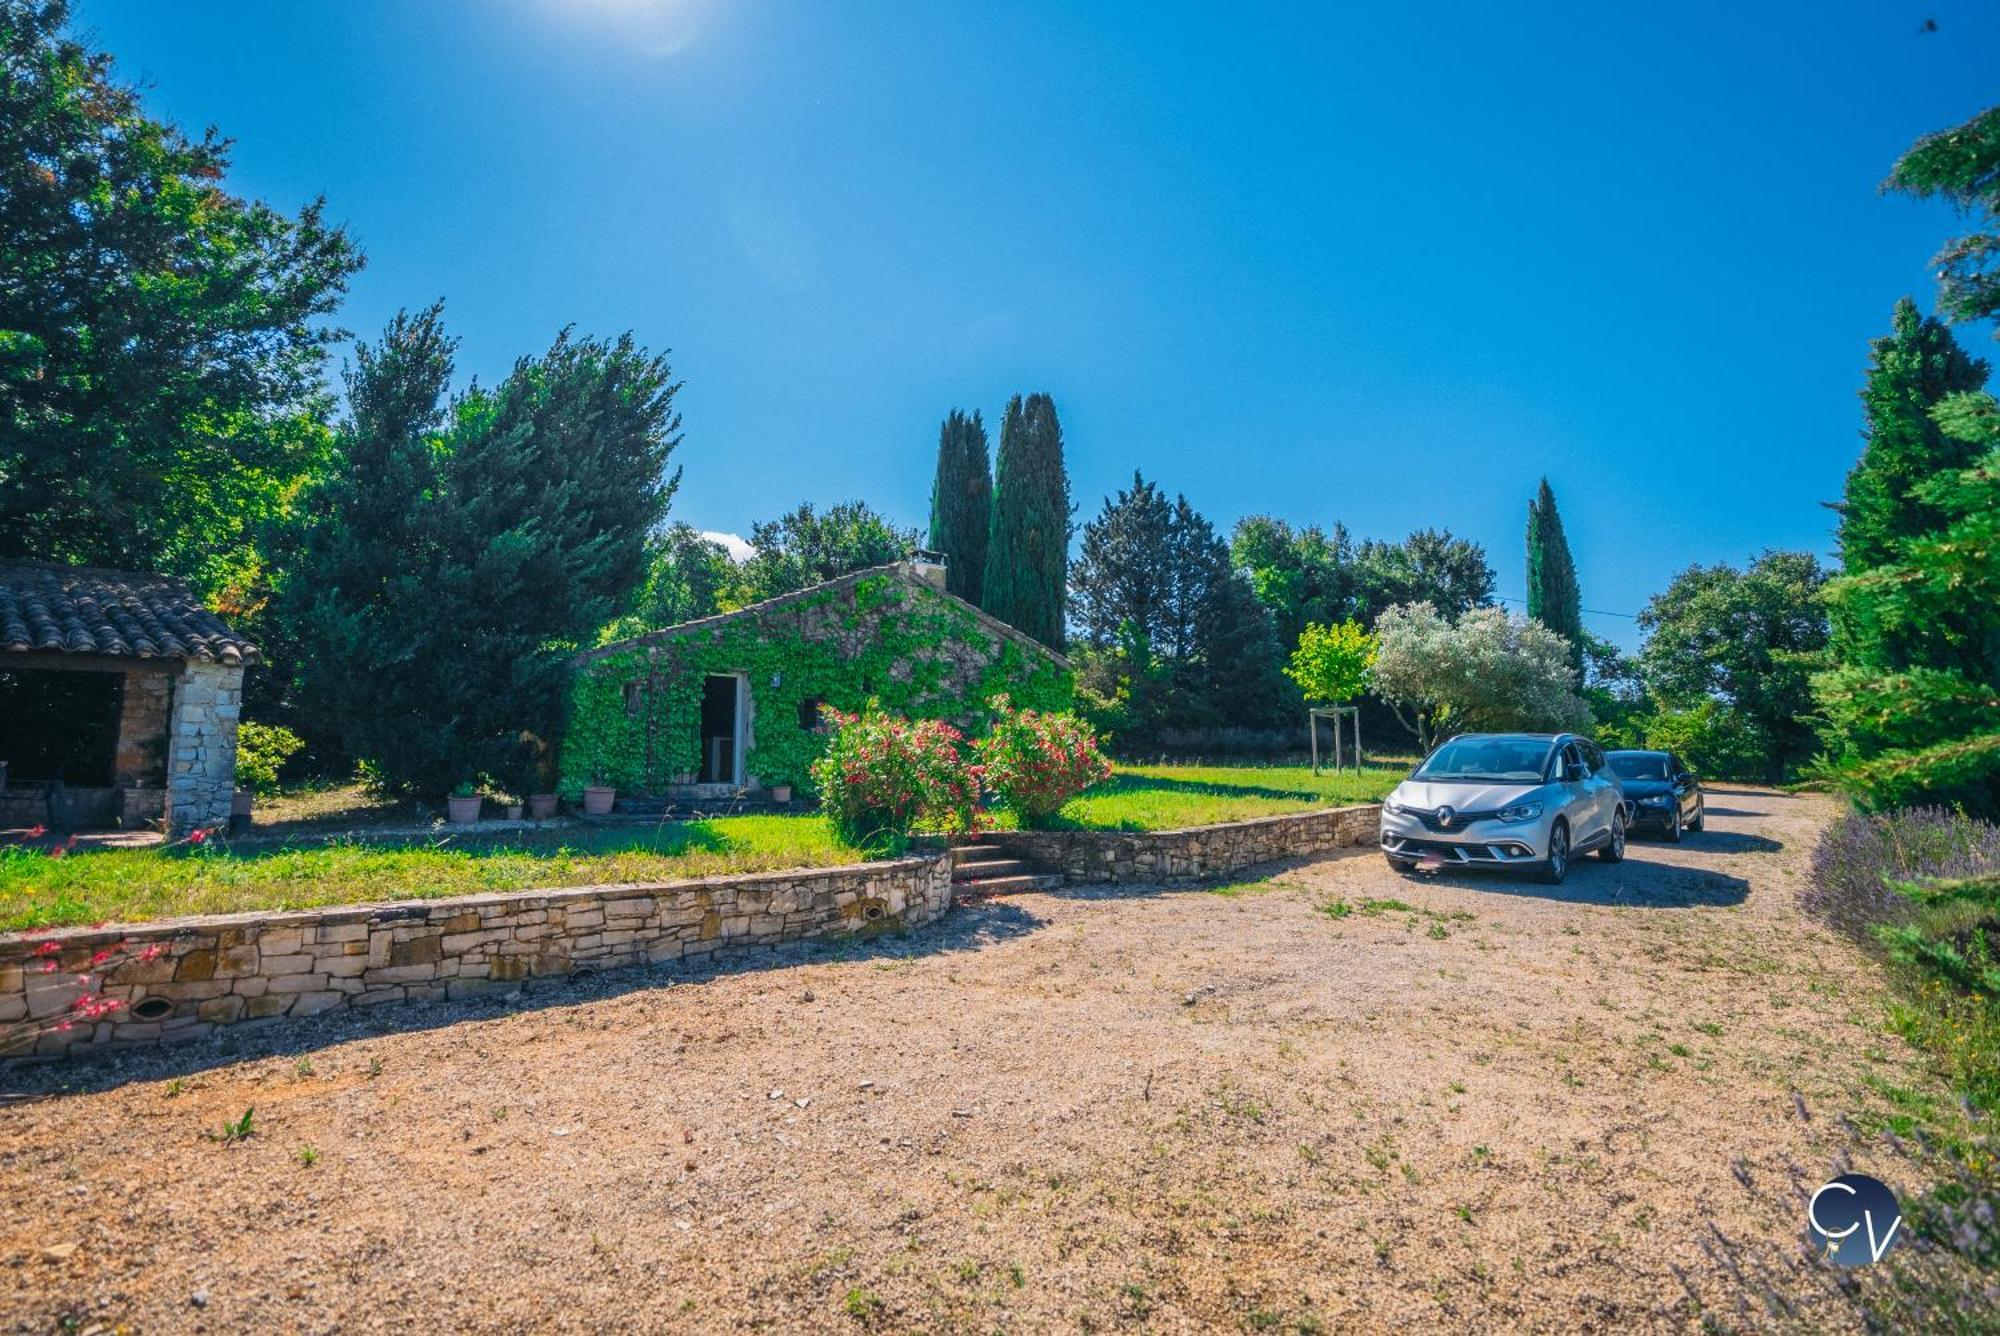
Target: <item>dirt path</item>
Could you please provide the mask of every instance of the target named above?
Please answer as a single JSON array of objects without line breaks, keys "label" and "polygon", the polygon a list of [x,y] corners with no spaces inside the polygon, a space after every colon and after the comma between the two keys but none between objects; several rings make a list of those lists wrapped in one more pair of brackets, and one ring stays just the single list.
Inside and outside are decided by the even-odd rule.
[{"label": "dirt path", "polygon": [[[1884,1035],[1872,968],[1794,907],[1809,848],[1832,808],[1818,798],[1715,794],[1710,832],[1677,847],[1638,843],[1619,868],[1585,860],[1561,890],[1491,879],[1405,881],[1370,854],[1316,862],[1231,893],[1082,891],[977,905],[906,941],[804,954],[666,988],[658,976],[559,986],[519,1007],[443,1006],[390,1017],[343,1018],[244,1041],[241,1055],[151,1055],[10,1078],[87,1087],[0,1111],[0,1327],[52,1331],[63,1316],[146,1330],[604,1329],[949,1330],[1516,1328],[1627,1330],[1854,1323],[1802,1246],[1802,1199],[1854,1142],[1841,1117],[1870,1105],[1866,1078],[1925,1087],[1904,1049]],[[233,1145],[205,1137],[253,1105],[255,1136]],[[1898,1164],[1857,1152],[1857,1165],[1895,1183]]]}]

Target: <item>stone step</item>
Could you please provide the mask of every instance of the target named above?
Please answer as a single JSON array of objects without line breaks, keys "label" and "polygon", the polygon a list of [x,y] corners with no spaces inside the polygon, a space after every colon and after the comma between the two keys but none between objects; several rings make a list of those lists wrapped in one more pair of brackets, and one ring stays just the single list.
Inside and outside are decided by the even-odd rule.
[{"label": "stone step", "polygon": [[992,859],[968,862],[955,862],[952,877],[957,882],[1017,875],[1033,875],[1037,871],[1032,865],[1019,859],[997,857]]},{"label": "stone step", "polygon": [[997,846],[981,844],[957,845],[950,850],[954,867],[996,861],[1007,861],[1011,858],[1006,852]]},{"label": "stone step", "polygon": [[1059,889],[1065,882],[1059,874],[1022,874],[970,879],[953,879],[954,890],[984,895],[1017,893]]}]

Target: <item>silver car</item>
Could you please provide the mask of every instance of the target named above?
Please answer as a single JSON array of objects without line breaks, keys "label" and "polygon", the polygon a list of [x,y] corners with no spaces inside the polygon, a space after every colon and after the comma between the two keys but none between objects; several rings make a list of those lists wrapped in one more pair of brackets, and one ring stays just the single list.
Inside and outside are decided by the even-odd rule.
[{"label": "silver car", "polygon": [[1530,869],[1550,884],[1563,881],[1575,856],[1594,850],[1607,862],[1621,861],[1626,847],[1626,806],[1620,782],[1601,749],[1587,738],[1566,734],[1461,734],[1438,747],[1389,796],[1381,809],[1380,844],[1386,859],[1400,871],[1471,867]]}]

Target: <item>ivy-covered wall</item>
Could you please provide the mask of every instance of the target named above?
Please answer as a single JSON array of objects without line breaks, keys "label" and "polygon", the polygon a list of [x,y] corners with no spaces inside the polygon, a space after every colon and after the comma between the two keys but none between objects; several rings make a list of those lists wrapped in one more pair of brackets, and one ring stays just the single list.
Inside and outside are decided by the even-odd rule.
[{"label": "ivy-covered wall", "polygon": [[810,789],[809,767],[823,748],[825,735],[800,725],[800,705],[812,699],[852,712],[875,698],[884,710],[910,718],[944,718],[971,732],[982,731],[991,718],[988,701],[1004,692],[1017,706],[1056,711],[1072,706],[1072,676],[1058,657],[1016,633],[1008,633],[905,567],[844,579],[728,616],[594,650],[579,661],[562,752],[560,790],[571,797],[589,782],[608,782],[626,793],[656,793],[691,778],[700,769],[700,707],[705,676],[744,673],[751,700],[744,770],[751,783]]}]

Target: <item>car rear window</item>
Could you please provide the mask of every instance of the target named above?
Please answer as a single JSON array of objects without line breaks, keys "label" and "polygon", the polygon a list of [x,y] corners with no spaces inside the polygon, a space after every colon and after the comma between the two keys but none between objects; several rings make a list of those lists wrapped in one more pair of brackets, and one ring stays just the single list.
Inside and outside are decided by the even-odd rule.
[{"label": "car rear window", "polygon": [[1646,780],[1667,778],[1667,759],[1664,755],[1637,753],[1613,754],[1609,758],[1611,768],[1622,779]]}]

